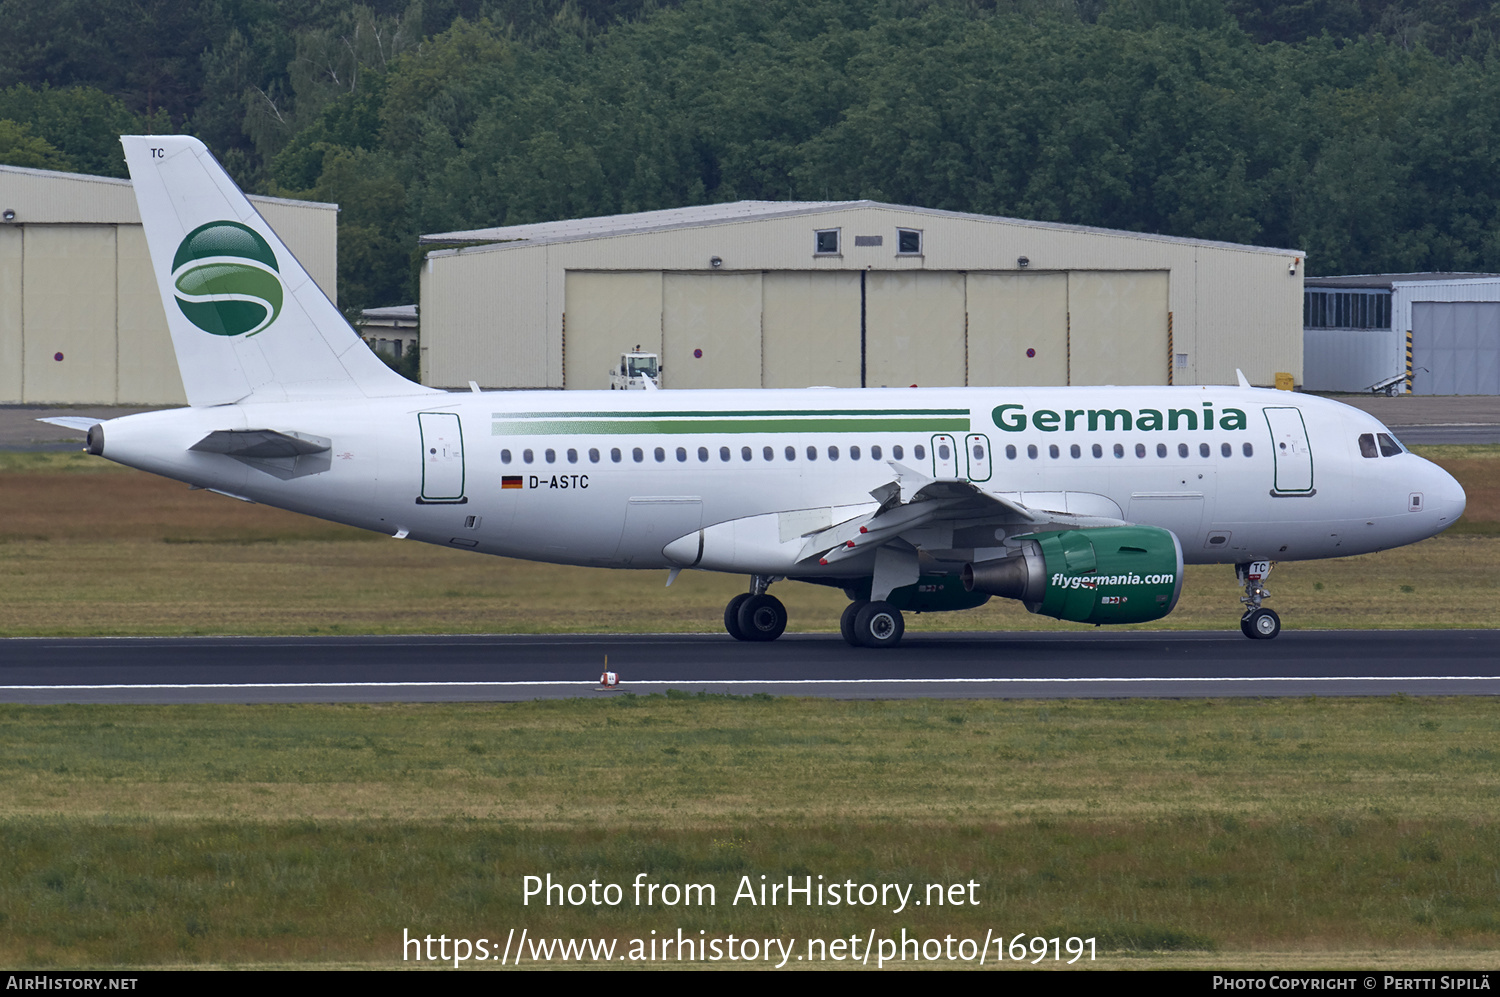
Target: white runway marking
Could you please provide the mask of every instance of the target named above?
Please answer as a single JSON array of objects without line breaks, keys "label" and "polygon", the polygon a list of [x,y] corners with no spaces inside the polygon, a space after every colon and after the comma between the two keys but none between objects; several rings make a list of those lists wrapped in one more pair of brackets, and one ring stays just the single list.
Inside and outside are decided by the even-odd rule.
[{"label": "white runway marking", "polygon": [[[1328,682],[1445,682],[1500,681],[1497,675],[1469,676],[1277,676],[1255,677],[1079,677],[802,679],[724,680],[675,679],[671,680],[634,680],[607,691],[629,691],[626,687],[659,686],[748,686],[889,685],[913,684],[924,685],[997,684],[1130,684],[1198,682],[1205,683]],[[55,691],[256,689],[451,688],[508,688],[523,687],[600,688],[597,680],[540,681],[332,682],[276,683],[193,683],[38,685],[0,685],[0,691]]]}]

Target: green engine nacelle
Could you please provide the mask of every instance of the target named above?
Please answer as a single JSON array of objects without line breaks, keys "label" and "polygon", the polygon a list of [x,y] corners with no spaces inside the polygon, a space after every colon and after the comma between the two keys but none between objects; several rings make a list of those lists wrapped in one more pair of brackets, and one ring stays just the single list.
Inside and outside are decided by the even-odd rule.
[{"label": "green engine nacelle", "polygon": [[1022,545],[1016,556],[966,565],[960,574],[966,590],[1021,600],[1031,612],[1080,623],[1136,623],[1159,619],[1171,613],[1180,595],[1183,570],[1182,548],[1174,534],[1164,529],[1142,526],[1124,526],[1024,535],[1010,539]]}]

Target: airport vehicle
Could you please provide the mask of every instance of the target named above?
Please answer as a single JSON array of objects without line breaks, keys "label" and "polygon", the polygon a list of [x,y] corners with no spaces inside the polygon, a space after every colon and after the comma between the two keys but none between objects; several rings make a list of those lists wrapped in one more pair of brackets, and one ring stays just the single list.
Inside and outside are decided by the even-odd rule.
[{"label": "airport vehicle", "polygon": [[610,390],[652,390],[660,387],[660,378],[661,370],[658,354],[642,352],[638,345],[635,350],[622,353],[619,364],[610,369]]},{"label": "airport vehicle", "polygon": [[1233,563],[1244,588],[1242,630],[1253,639],[1276,637],[1281,621],[1263,602],[1272,561],[1347,556],[1415,542],[1450,526],[1464,510],[1465,493],[1445,471],[1409,452],[1374,417],[1326,399],[1238,386],[539,392],[443,392],[402,380],[371,353],[198,141],[185,137],[128,137],[123,140],[190,407],[83,425],[91,453],[200,487],[404,538],[497,555],[614,568],[697,569],[748,574],[750,587],[725,607],[725,628],[740,640],[775,640],[787,625],[787,610],[766,588],[783,578],[841,587],[851,599],[841,627],[851,645],[889,648],[902,640],[905,613],[966,609],[997,595],[1020,600],[1033,611],[1083,624],[1144,622],[1167,616],[1180,595],[1184,563]]}]

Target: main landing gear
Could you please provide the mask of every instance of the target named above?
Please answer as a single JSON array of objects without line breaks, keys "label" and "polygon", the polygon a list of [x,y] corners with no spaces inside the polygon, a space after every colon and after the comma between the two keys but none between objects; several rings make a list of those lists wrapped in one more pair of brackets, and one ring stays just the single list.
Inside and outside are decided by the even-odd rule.
[{"label": "main landing gear", "polygon": [[[776,577],[756,575],[751,577],[751,590],[733,597],[726,606],[724,616],[725,629],[735,639],[745,641],[772,641],[781,636],[787,626],[788,614],[781,601],[765,592]],[[854,647],[887,648],[896,646],[902,639],[905,627],[902,612],[887,602],[858,600],[851,603],[843,613],[840,625],[841,633],[847,643]]]},{"label": "main landing gear", "polygon": [[726,606],[724,620],[726,630],[736,639],[746,641],[771,641],[780,637],[786,628],[788,617],[785,607],[777,598],[765,592],[776,577],[755,575],[751,578],[752,591],[735,596]]},{"label": "main landing gear", "polygon": [[1281,623],[1278,615],[1272,610],[1262,607],[1261,601],[1270,594],[1262,583],[1271,570],[1271,562],[1259,561],[1236,564],[1236,577],[1243,584],[1246,594],[1240,601],[1247,607],[1241,621],[1241,628],[1246,637],[1253,639],[1273,639],[1280,633]]},{"label": "main landing gear", "polygon": [[851,647],[886,648],[897,646],[904,634],[904,619],[901,611],[886,601],[854,601],[846,608],[841,618],[840,627],[843,638]]}]

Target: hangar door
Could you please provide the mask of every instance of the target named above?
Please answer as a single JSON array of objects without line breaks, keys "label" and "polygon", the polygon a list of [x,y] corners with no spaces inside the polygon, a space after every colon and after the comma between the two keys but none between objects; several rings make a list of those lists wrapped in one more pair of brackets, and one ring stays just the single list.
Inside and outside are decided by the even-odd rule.
[{"label": "hangar door", "polygon": [[1413,369],[1413,393],[1424,395],[1500,395],[1500,302],[1414,302],[1412,306]]},{"label": "hangar door", "polygon": [[618,365],[620,354],[639,345],[642,350],[660,354],[662,339],[661,314],[663,280],[660,271],[640,272],[571,272],[567,274],[563,336],[563,387],[570,389],[609,389],[611,368]]},{"label": "hangar door", "polygon": [[965,274],[957,272],[906,271],[873,271],[866,274],[865,327],[866,387],[931,387],[960,386],[966,384]]},{"label": "hangar door", "polygon": [[1068,384],[1067,330],[1068,318],[1068,273],[970,273],[967,278],[969,384],[983,386],[1046,386]]},{"label": "hangar door", "polygon": [[636,272],[570,271],[567,276],[563,343],[565,388],[608,388],[610,370],[622,352],[637,347],[662,355],[662,386],[675,388],[1023,385],[1166,384],[1168,275],[1160,271],[999,273],[911,270],[896,271]]},{"label": "hangar door", "polygon": [[1161,271],[1123,272],[1105,271],[1075,271],[1068,274],[1070,336],[1069,385],[1165,385],[1168,357],[1167,335],[1168,273]]},{"label": "hangar door", "polygon": [[754,273],[664,273],[662,280],[662,386],[677,388],[755,388],[761,386],[762,357],[761,342],[762,274]]}]

